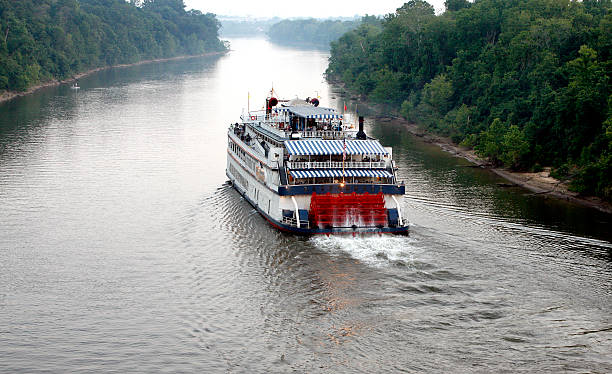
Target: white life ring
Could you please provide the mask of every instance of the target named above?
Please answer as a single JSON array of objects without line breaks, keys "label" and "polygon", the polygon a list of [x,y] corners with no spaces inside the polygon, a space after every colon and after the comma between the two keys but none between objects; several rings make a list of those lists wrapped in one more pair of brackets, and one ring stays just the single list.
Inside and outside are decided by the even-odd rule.
[{"label": "white life ring", "polygon": [[253,121],[257,120],[257,116],[250,116],[250,119]]}]

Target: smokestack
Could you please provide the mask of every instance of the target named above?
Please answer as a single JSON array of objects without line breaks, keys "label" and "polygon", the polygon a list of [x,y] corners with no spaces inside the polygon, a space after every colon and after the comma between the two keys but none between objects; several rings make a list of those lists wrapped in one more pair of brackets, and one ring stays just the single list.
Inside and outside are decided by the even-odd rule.
[{"label": "smokestack", "polygon": [[364,131],[364,118],[363,116],[359,116],[359,130],[356,135],[356,138],[360,140],[366,140],[366,135]]}]

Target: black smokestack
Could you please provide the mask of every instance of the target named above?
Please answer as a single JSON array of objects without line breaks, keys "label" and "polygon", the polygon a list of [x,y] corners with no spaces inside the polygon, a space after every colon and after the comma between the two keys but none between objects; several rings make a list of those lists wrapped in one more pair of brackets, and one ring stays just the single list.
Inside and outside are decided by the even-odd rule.
[{"label": "black smokestack", "polygon": [[359,116],[359,130],[357,134],[356,133],[356,138],[360,140],[366,140],[366,135],[364,131],[364,118],[363,116]]}]

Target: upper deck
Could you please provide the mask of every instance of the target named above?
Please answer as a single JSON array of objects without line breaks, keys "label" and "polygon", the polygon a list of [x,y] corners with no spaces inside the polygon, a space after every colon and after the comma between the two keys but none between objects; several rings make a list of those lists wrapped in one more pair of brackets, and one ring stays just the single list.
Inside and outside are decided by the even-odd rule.
[{"label": "upper deck", "polygon": [[270,181],[275,186],[287,188],[286,192],[302,194],[308,190],[308,186],[337,185],[348,186],[358,186],[369,185],[371,189],[383,186],[398,188],[395,172],[397,168],[392,159],[392,148],[383,147],[376,139],[367,137],[363,129],[363,117],[359,117],[359,125],[352,123],[334,109],[315,106],[305,101],[295,100],[286,105],[276,106],[277,102],[271,106],[271,99],[267,99],[266,104],[267,109],[242,113],[241,124],[236,123],[230,127],[230,137],[245,145],[245,157],[248,164],[249,154],[255,158],[255,162],[267,167],[278,175],[278,180]]},{"label": "upper deck", "polygon": [[344,116],[331,108],[316,107],[309,105],[295,105],[293,106],[284,106],[257,111],[251,111],[242,115],[241,119],[243,123],[251,127],[255,130],[267,136],[272,137],[275,141],[280,142],[291,139],[314,138],[328,140],[355,139],[357,133],[356,124],[343,123]]}]

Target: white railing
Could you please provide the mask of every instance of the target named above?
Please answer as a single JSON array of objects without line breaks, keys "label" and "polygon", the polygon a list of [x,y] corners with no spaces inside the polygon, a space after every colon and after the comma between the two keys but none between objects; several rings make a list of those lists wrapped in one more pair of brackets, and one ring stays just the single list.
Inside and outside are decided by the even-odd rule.
[{"label": "white railing", "polygon": [[[356,132],[351,130],[343,131],[331,131],[322,130],[318,131],[295,131],[299,134],[301,139],[310,138],[316,138],[325,140],[329,140],[354,139]],[[282,137],[289,138],[294,131],[279,128],[273,125],[276,122],[262,122],[259,126],[263,129]]]},{"label": "white railing", "polygon": [[259,126],[263,129],[273,133],[281,137],[288,137],[289,133],[283,130],[269,124],[265,122],[262,122]]},{"label": "white railing", "polygon": [[356,131],[349,130],[343,131],[319,130],[314,131],[303,131],[299,132],[303,138],[319,138],[327,140],[337,140],[345,138],[354,138]]},{"label": "white railing", "polygon": [[[258,112],[251,112],[240,117],[245,122],[253,123],[260,126],[264,129],[282,137],[289,138],[294,131],[291,130],[289,122],[289,118],[286,114],[271,115],[262,111]],[[342,131],[330,130],[307,130],[295,131],[299,133],[301,138],[318,138],[327,140],[354,139],[358,130],[346,128]]]},{"label": "white railing", "polygon": [[242,115],[241,118],[244,122],[250,122],[265,121],[267,116],[265,112],[266,111],[252,111]]},{"label": "white railing", "polygon": [[287,167],[290,169],[334,169],[338,168],[355,169],[368,168],[366,169],[377,168],[385,168],[385,161],[357,162],[345,161],[347,162],[336,161],[314,162],[296,162],[292,161],[287,163]]},{"label": "white railing", "polygon": [[[290,226],[297,227],[297,221],[295,217],[287,217],[283,216],[282,221],[282,223]],[[308,229],[309,227],[309,222],[301,222],[301,226],[299,227]]]}]

